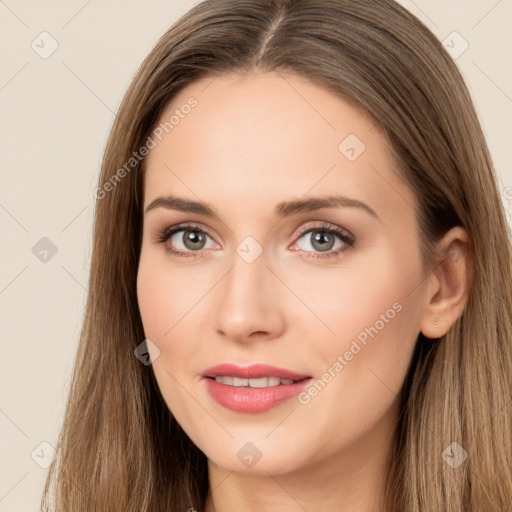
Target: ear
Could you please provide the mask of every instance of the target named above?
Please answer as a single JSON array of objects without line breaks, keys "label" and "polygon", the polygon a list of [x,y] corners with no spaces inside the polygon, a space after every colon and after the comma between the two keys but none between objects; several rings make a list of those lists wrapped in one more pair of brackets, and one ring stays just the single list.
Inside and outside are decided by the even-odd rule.
[{"label": "ear", "polygon": [[469,235],[464,228],[457,226],[447,232],[437,246],[438,262],[429,277],[428,282],[424,308],[420,330],[425,337],[434,339],[439,338],[447,333],[449,329],[462,314],[468,298],[473,276],[473,256],[472,243]]}]

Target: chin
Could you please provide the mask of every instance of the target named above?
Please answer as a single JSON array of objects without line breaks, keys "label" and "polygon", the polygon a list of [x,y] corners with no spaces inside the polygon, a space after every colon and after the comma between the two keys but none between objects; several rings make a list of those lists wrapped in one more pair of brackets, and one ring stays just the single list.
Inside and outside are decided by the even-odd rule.
[{"label": "chin", "polygon": [[284,440],[277,437],[272,442],[264,437],[268,433],[259,436],[247,434],[243,436],[243,441],[238,438],[231,439],[229,443],[219,443],[214,446],[206,446],[206,450],[202,450],[210,461],[217,466],[236,473],[262,476],[286,474],[298,470],[307,465],[308,461],[298,455],[305,455],[303,443],[296,445],[290,443],[286,445]]}]

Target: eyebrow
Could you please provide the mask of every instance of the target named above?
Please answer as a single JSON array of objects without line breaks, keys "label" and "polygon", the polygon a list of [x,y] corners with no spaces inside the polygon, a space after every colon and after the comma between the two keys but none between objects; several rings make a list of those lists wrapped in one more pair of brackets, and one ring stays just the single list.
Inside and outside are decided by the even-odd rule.
[{"label": "eyebrow", "polygon": [[[380,219],[376,212],[368,205],[358,200],[338,195],[332,195],[324,197],[312,197],[282,202],[277,205],[274,210],[274,216],[283,218],[302,213],[306,213],[324,209],[343,207],[361,209],[377,219]],[[145,213],[160,208],[198,214],[208,217],[214,218],[218,216],[213,208],[206,203],[183,198],[171,195],[156,198],[145,208]]]}]

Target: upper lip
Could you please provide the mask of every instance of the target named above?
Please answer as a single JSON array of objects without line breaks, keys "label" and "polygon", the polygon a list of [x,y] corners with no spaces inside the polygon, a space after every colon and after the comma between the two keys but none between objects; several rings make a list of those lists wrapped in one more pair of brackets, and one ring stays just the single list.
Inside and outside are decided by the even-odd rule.
[{"label": "upper lip", "polygon": [[255,364],[243,367],[232,364],[222,364],[208,368],[202,373],[202,377],[230,376],[240,378],[253,379],[265,377],[276,377],[284,379],[300,380],[311,377],[309,375],[303,374],[286,369],[264,364]]}]

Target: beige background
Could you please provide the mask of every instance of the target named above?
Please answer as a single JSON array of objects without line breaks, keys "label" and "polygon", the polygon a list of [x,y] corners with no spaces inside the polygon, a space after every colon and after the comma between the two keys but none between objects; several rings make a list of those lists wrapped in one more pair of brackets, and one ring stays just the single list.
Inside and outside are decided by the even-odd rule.
[{"label": "beige background", "polygon": [[[61,420],[83,313],[91,245],[93,194],[103,149],[117,107],[136,69],[161,34],[195,2],[189,0],[73,1],[26,2],[13,0],[0,1],[0,33],[2,53],[0,76],[2,171],[0,193],[0,216],[3,260],[0,269],[1,346],[0,371],[0,512],[39,511],[39,501],[47,471],[43,466],[52,459],[48,443],[55,446]],[[470,46],[456,59],[471,90],[494,158],[506,211],[512,210],[512,188],[510,121],[512,110],[512,32],[512,0],[417,0],[401,2],[423,21],[442,41],[446,39],[457,53]],[[53,256],[48,241],[38,242],[47,236],[57,251]],[[45,58],[55,40],[59,44],[55,52]]]}]

